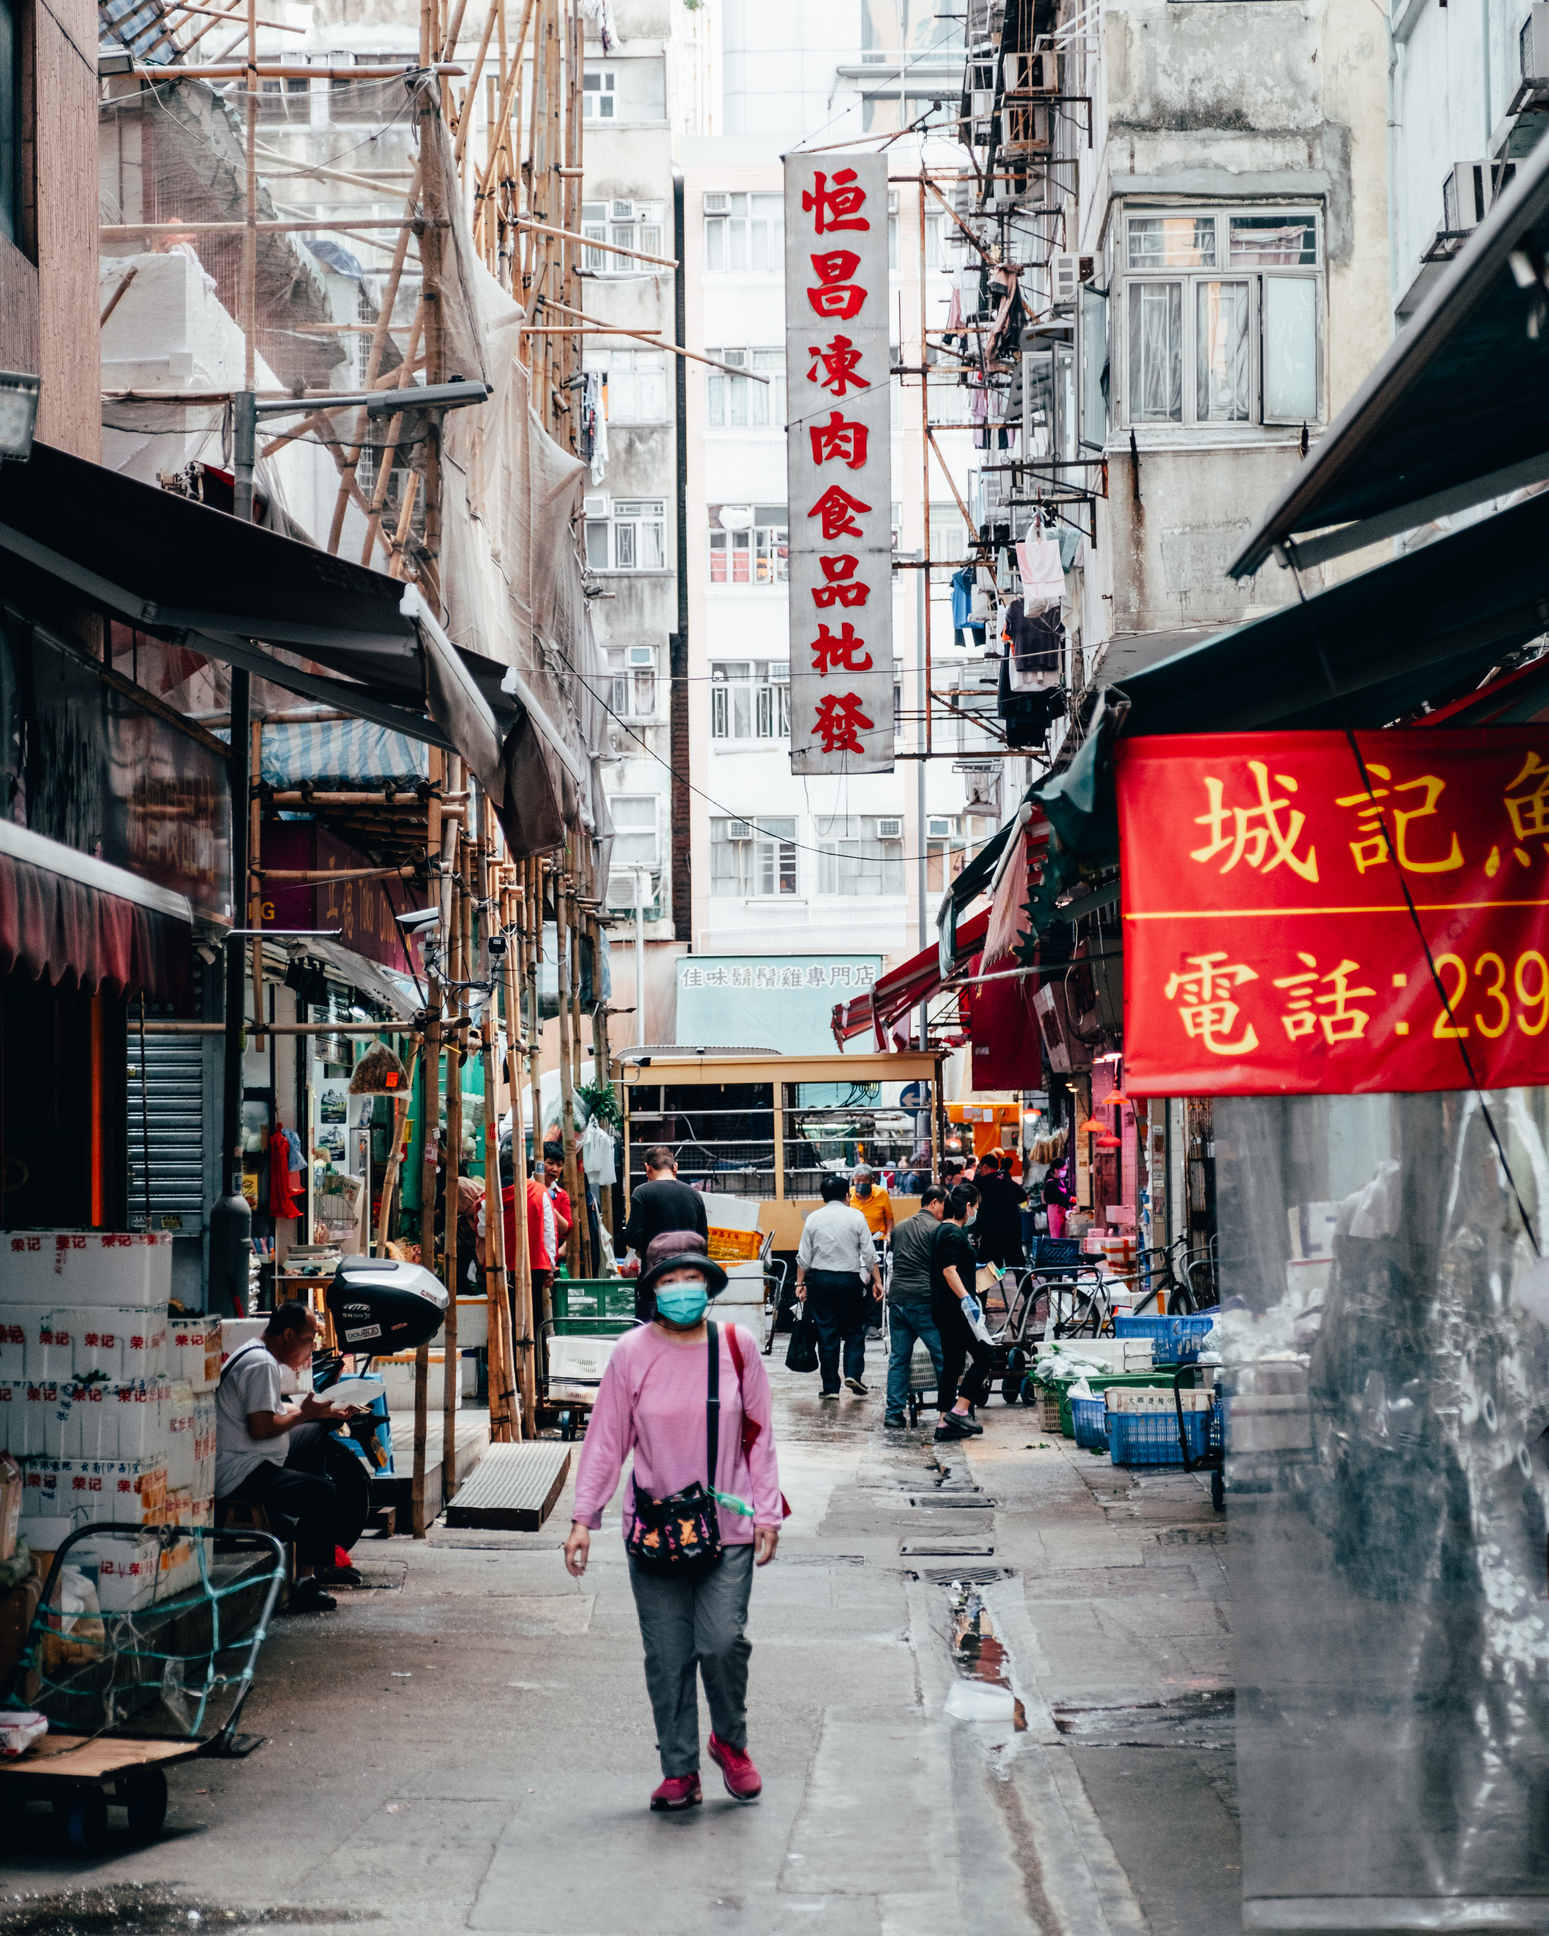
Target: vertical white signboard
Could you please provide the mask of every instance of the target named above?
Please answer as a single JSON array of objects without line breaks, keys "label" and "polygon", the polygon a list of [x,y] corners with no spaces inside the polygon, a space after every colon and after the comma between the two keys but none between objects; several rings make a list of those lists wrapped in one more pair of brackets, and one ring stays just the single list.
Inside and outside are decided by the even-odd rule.
[{"label": "vertical white signboard", "polygon": [[785,165],[786,300],[788,427],[791,766],[797,774],[889,772],[894,762],[891,552],[890,351],[888,326],[887,165],[883,155],[841,152],[787,157]]}]

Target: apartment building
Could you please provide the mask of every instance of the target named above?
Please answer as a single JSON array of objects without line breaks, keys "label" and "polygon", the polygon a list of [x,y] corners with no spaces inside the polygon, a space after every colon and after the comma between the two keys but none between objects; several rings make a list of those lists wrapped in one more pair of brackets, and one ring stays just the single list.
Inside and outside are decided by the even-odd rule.
[{"label": "apartment building", "polygon": [[[668,357],[642,342],[588,338],[586,366],[607,374],[607,463],[587,500],[587,558],[593,572],[595,620],[609,658],[613,740],[615,1003],[629,1006],[636,922],[646,942],[641,1040],[670,1040],[709,1025],[675,1002],[687,950],[703,965],[746,955],[783,956],[783,983],[849,994],[917,945],[951,870],[995,822],[1000,774],[980,653],[953,645],[950,566],[967,558],[966,531],[945,467],[931,459],[932,553],[947,569],[921,572],[927,478],[918,384],[894,378],[894,648],[901,751],[922,750],[926,581],[930,578],[931,680],[961,701],[927,763],[902,758],[891,775],[803,781],[790,773],[782,149],[905,125],[897,71],[917,67],[950,93],[961,74],[961,31],[923,8],[853,4],[822,8],[683,10],[643,1],[611,9],[616,39],[588,41],[585,223],[598,241],[682,259],[677,277],[631,258],[587,255],[589,315],[700,349],[709,361]],[[908,138],[894,150],[889,226],[896,367],[918,369],[921,359],[920,143]],[[925,223],[925,312],[934,328],[946,319],[949,223],[932,199]],[[779,1004],[750,1001],[733,1029],[739,1041],[777,1040]],[[959,472],[969,434],[949,427],[964,412],[938,409],[941,448]],[[867,98],[872,75],[895,82],[880,105]],[[940,51],[905,45],[909,33],[946,41]]]}]

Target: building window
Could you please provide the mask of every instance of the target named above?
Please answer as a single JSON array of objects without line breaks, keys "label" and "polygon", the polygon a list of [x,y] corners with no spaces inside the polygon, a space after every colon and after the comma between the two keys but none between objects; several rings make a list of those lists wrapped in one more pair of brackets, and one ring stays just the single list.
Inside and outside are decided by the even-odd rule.
[{"label": "building window", "polygon": [[609,500],[604,497],[588,497],[585,502],[585,551],[587,566],[596,571],[653,571],[666,569],[665,528],[665,505],[663,500]]},{"label": "building window", "polygon": [[584,368],[604,374],[608,423],[620,426],[666,423],[669,417],[666,360],[665,352],[643,349],[587,350],[584,359]]},{"label": "building window", "polygon": [[610,711],[620,719],[653,720],[657,713],[657,647],[648,644],[605,648],[608,669],[607,700]]},{"label": "building window", "polygon": [[1320,283],[1322,262],[1318,216],[1311,211],[1169,211],[1126,215],[1124,236],[1129,421],[1202,425],[1292,424],[1320,418]]},{"label": "building window", "polygon": [[710,271],[779,273],[783,266],[783,197],[777,193],[743,192],[709,192],[703,197],[706,265]]},{"label": "building window", "polygon": [[766,383],[712,369],[707,374],[707,420],[709,427],[729,429],[784,427],[786,412],[785,355],[783,348],[711,348],[706,354],[738,369],[748,369],[770,378]]},{"label": "building window", "polygon": [[765,898],[797,894],[796,819],[792,818],[769,818],[759,821],[714,817],[710,820],[711,842],[711,895],[720,897]]},{"label": "building window", "polygon": [[[602,243],[662,258],[664,251],[663,203],[622,200],[601,200],[582,203],[581,233],[593,244]],[[647,272],[650,266],[595,246],[583,247],[582,270],[593,275],[637,275]]]},{"label": "building window", "polygon": [[[931,531],[930,548],[933,563],[961,566],[970,558],[972,536],[954,500],[932,502],[930,506]],[[944,595],[950,592],[950,586],[932,582],[932,595]]]},{"label": "building window", "polygon": [[905,894],[902,817],[867,815],[818,818],[815,823],[816,844],[820,847],[818,893],[827,896],[880,896]]},{"label": "building window", "polygon": [[608,804],[614,827],[610,866],[615,870],[626,871],[639,867],[657,871],[661,865],[659,800],[655,795],[610,796]]},{"label": "building window", "polygon": [[927,871],[927,890],[939,894],[958,876],[972,851],[973,836],[964,832],[962,823],[956,815],[929,815],[927,821],[926,835]]},{"label": "building window", "polygon": [[720,662],[711,667],[711,736],[718,740],[788,740],[790,729],[789,698],[789,669],[787,661],[767,662]]},{"label": "building window", "polygon": [[709,580],[710,584],[767,585],[786,582],[788,575],[788,514],[785,506],[711,506],[710,511],[709,548]]},{"label": "building window", "polygon": [[617,71],[610,67],[600,67],[587,64],[583,77],[583,119],[592,122],[609,122],[617,118]]}]

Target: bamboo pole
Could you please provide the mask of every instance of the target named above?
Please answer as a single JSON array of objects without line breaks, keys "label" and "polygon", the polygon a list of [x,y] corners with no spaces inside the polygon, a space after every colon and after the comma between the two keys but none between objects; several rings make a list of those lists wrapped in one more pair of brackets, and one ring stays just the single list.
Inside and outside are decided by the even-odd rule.
[{"label": "bamboo pole", "polygon": [[[512,1101],[514,1145],[520,1134],[522,1055],[526,1032],[522,1014],[520,977],[524,943],[518,890],[510,883],[510,870],[502,870],[503,880],[498,891],[505,925],[516,944],[508,948],[503,971],[503,993],[506,1017],[508,1091]],[[514,1288],[514,1371],[520,1393],[523,1437],[536,1435],[537,1396],[532,1265],[527,1223],[524,1215],[519,1242],[520,1254]]]},{"label": "bamboo pole", "polygon": [[[542,1117],[541,1090],[541,1058],[542,1024],[539,986],[544,932],[544,882],[545,862],[534,857],[526,863],[530,882],[528,931],[529,935],[527,1000],[530,1026],[526,1035],[530,1117],[533,1125],[533,1148],[540,1153],[545,1129]],[[542,1298],[535,1301],[535,1321],[546,1322],[552,1314],[551,1299],[546,1291]],[[516,1112],[518,1127],[521,1113]]]},{"label": "bamboo pole", "polygon": [[586,1278],[595,1275],[589,1225],[585,1215],[585,1174],[580,1162],[578,1125],[574,1096],[582,1085],[583,1052],[580,993],[582,961],[581,919],[571,890],[571,939],[569,985],[572,1086],[571,1134],[566,1149],[566,1185],[572,1204],[572,1238],[577,1240],[573,1247],[579,1259],[579,1274]]},{"label": "bamboo pole", "polygon": [[[372,551],[380,536],[383,509],[391,483],[392,471],[406,413],[399,411],[389,421],[387,435],[380,455],[378,475],[371,499],[361,557],[361,564],[369,564]],[[417,352],[427,306],[422,292],[411,328],[408,347],[400,373],[404,381],[398,387],[405,387],[409,381],[408,370]]]},{"label": "bamboo pole", "polygon": [[600,326],[615,334],[634,337],[650,345],[739,377],[744,377],[768,385],[771,379],[752,370],[738,369],[671,341],[663,340],[659,332],[652,333],[608,323],[554,297],[546,297],[541,300],[547,308],[560,310],[582,322]]},{"label": "bamboo pole", "polygon": [[[524,1408],[519,1422],[512,1419],[512,1404],[517,1385],[513,1333],[521,1318],[513,1308],[527,1247],[526,1189],[519,1165],[519,1137],[514,1133],[512,1166],[514,1258],[508,1254],[498,1155],[500,1103],[496,1047],[499,1029],[500,989],[504,979],[500,976],[487,1006],[481,1035],[485,1100],[486,1146],[486,1233],[494,1233],[492,1256],[496,1260],[494,1272],[486,1271],[489,1343],[487,1353],[491,1433],[503,1443],[532,1433],[533,1410]],[[487,803],[481,792],[474,864],[483,904],[494,898]],[[495,1178],[494,1198],[490,1197],[488,1180],[492,1164]],[[508,1034],[513,1024],[507,1017]]]},{"label": "bamboo pole", "polygon": [[416,1036],[407,1069],[405,1092],[394,1100],[393,1139],[381,1192],[375,1248],[376,1256],[385,1256],[393,1203],[401,1171],[408,1111],[412,1099],[414,1082],[420,1059],[422,1038]]},{"label": "bamboo pole", "polygon": [[[454,1031],[449,1035],[447,1051],[447,1144],[444,1225],[445,1281],[449,1297],[443,1335],[442,1452],[442,1501],[450,1501],[457,1486],[456,1428],[461,1396],[461,1367],[458,1346],[459,1315],[457,1305],[460,1271],[458,1213],[463,1123],[462,1086],[462,1033]],[[460,860],[466,842],[457,823],[448,823],[453,854],[458,857],[445,885],[445,903],[448,908],[448,961],[453,983],[469,979],[469,952],[464,945],[463,914],[466,903]]]},{"label": "bamboo pole", "polygon": [[[437,1138],[439,1130],[441,1069],[441,969],[427,962],[428,1007],[422,1075],[420,1207],[420,1242],[422,1267],[435,1271]],[[413,1537],[423,1540],[427,1531],[426,1495],[428,1420],[429,1343],[418,1346],[415,1352],[413,1450],[411,1496]],[[433,877],[442,854],[441,802],[435,791],[427,802],[426,869]],[[444,756],[436,749],[430,749],[430,776],[434,784],[444,781]]]},{"label": "bamboo pole", "polygon": [[571,1196],[572,1220],[566,1243],[567,1263],[572,1276],[582,1276],[579,1235],[575,1222],[574,1171],[574,1080],[572,1037],[572,995],[566,984],[574,974],[574,952],[569,911],[569,883],[562,877],[556,879],[556,962],[557,966],[560,1098],[560,1137],[564,1158],[565,1187]]}]

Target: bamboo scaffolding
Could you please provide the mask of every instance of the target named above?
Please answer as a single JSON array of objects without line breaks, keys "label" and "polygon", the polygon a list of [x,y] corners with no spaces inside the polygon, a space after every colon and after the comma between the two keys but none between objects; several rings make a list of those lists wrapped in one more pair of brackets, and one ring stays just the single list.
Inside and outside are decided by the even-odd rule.
[{"label": "bamboo scaffolding", "polygon": [[[444,1187],[443,1238],[448,1301],[442,1336],[443,1368],[442,1415],[442,1497],[445,1502],[455,1494],[457,1479],[456,1429],[461,1393],[461,1364],[458,1350],[459,1226],[459,1189],[463,1119],[462,1092],[462,1036],[455,1030],[450,1033],[447,1049],[447,1132]],[[464,939],[464,913],[467,903],[463,870],[467,840],[459,824],[449,821],[443,837],[443,853],[451,862],[443,887],[449,977],[454,985],[469,979],[471,952]],[[449,778],[460,778],[463,762],[453,756]]]},{"label": "bamboo scaffolding", "polygon": [[[423,1267],[434,1272],[436,1257],[436,1195],[441,1076],[441,1007],[443,999],[440,970],[432,967],[427,975],[429,997],[422,1066],[420,1211],[420,1250]],[[411,1487],[411,1530],[416,1540],[425,1538],[428,1527],[426,1493],[428,1422],[429,1345],[425,1343],[416,1348],[414,1366],[413,1456]],[[444,863],[445,838],[455,839],[455,827],[443,836],[440,799],[433,792],[427,804],[425,863],[432,875]],[[430,756],[432,781],[444,780],[444,756],[433,749]],[[440,930],[444,939],[447,922],[444,910]]]}]

